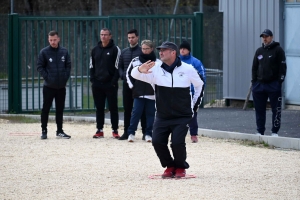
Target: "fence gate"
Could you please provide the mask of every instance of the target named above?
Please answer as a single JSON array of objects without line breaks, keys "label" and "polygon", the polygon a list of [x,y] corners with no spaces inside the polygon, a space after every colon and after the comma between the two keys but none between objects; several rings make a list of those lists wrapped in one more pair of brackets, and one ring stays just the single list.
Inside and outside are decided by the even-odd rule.
[{"label": "fence gate", "polygon": [[[58,31],[61,40],[60,45],[66,47],[70,54],[72,65],[71,77],[68,82],[65,109],[66,111],[87,110],[94,110],[94,104],[89,79],[89,60],[91,49],[98,43],[100,29],[106,27],[112,30],[114,42],[122,49],[128,46],[127,35],[128,30],[134,28],[138,30],[139,34],[139,41],[146,39],[152,40],[156,45],[160,45],[165,40],[171,41],[179,45],[185,39],[191,43],[193,55],[202,60],[202,13],[194,13],[194,15],[175,15],[119,16],[97,17],[29,17],[13,14],[9,16],[9,71],[9,84],[13,87],[8,87],[9,101],[8,112],[23,113],[37,111],[42,108],[43,97],[42,93],[43,81],[36,69],[36,63],[39,52],[44,47],[49,45],[48,40],[48,32],[53,29]],[[122,89],[119,89],[119,107],[122,107]],[[120,80],[119,84],[123,83]]]}]

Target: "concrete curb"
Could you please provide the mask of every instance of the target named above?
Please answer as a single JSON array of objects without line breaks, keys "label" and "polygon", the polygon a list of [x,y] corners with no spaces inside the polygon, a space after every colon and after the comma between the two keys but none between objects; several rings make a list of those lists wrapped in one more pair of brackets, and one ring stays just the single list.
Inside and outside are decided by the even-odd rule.
[{"label": "concrete curb", "polygon": [[245,133],[231,132],[214,130],[204,129],[198,129],[201,136],[202,135],[208,137],[214,138],[229,139],[246,140],[258,142],[264,142],[275,147],[286,149],[289,149],[300,150],[300,139],[298,138],[278,137],[274,137],[262,135],[261,136],[252,134]]},{"label": "concrete curb", "polygon": [[[230,139],[245,140],[253,141],[258,142],[264,142],[268,144],[278,148],[289,149],[300,150],[300,140],[299,138],[277,137],[266,136],[262,136],[251,134],[235,132],[222,131],[206,129],[198,129],[199,131],[199,135],[200,135],[212,138]],[[64,116],[64,121],[78,121],[85,122],[83,121],[90,122],[96,122],[96,118],[94,117],[71,116]],[[0,114],[0,116],[22,116],[34,119],[40,119],[40,115],[36,115],[16,114]],[[111,124],[109,118],[105,118],[105,124]],[[119,125],[124,125],[124,124],[123,120],[119,120]],[[55,116],[49,116],[49,119],[54,120],[55,120]]]}]

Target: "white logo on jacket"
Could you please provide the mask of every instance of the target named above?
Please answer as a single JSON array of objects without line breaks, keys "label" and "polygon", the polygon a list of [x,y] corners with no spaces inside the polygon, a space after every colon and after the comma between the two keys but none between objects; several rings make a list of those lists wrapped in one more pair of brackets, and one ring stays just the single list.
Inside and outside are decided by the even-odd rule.
[{"label": "white logo on jacket", "polygon": [[52,62],[52,58],[50,58],[49,61]]},{"label": "white logo on jacket", "polygon": [[62,62],[65,62],[65,57],[63,55],[61,58]]}]

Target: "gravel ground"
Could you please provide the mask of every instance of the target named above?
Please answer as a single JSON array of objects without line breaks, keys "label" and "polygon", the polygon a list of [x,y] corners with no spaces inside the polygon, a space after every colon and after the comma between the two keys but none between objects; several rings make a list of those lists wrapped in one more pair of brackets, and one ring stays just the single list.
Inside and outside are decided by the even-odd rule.
[{"label": "gravel ground", "polygon": [[164,170],[161,166],[151,144],[141,140],[141,133],[138,132],[134,143],[113,139],[110,134],[110,127],[106,126],[104,130],[106,138],[98,139],[91,138],[95,131],[95,123],[79,123],[65,122],[64,131],[73,137],[69,140],[55,139],[55,125],[52,121],[48,127],[48,140],[40,140],[40,123],[34,123],[23,124],[17,123],[10,123],[6,120],[0,120],[0,199],[117,199],[198,199],[300,199],[300,151],[284,150],[263,148],[252,146],[246,146],[237,141],[214,139],[199,136],[199,143],[191,143],[188,136],[187,141],[188,161],[191,167],[187,171],[187,175],[195,175],[197,178],[181,179],[160,179],[158,175],[154,180],[148,176],[161,174]]}]

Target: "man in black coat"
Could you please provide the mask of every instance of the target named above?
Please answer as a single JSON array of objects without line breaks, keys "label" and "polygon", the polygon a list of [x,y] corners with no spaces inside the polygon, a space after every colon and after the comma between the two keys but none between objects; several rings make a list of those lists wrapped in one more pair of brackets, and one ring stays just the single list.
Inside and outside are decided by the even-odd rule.
[{"label": "man in black coat", "polygon": [[118,103],[118,80],[119,76],[118,69],[118,63],[121,51],[120,51],[119,47],[115,45],[112,36],[111,30],[106,28],[102,28],[100,32],[100,40],[96,46],[92,49],[90,61],[90,80],[92,84],[92,91],[95,105],[96,109],[96,115],[97,131],[92,137],[96,139],[105,137],[104,136],[103,128],[105,120],[105,111],[106,101],[107,101],[110,114],[112,133],[113,138],[119,138],[118,129],[119,122]]},{"label": "man in black coat", "polygon": [[264,135],[265,130],[266,114],[266,108],[268,97],[272,108],[272,126],[271,135],[277,137],[280,128],[281,122],[281,112],[282,96],[281,92],[282,84],[285,79],[287,66],[286,65],[286,60],[285,53],[278,42],[273,41],[273,33],[269,29],[265,29],[260,35],[262,39],[262,47],[258,48],[255,53],[253,61],[252,70],[252,92],[256,115],[257,135]]},{"label": "man in black coat", "polygon": [[66,84],[70,76],[71,68],[71,62],[69,54],[66,48],[60,46],[59,43],[60,39],[58,35],[58,32],[53,30],[49,32],[48,36],[48,40],[50,45],[46,47],[41,50],[38,56],[37,66],[37,70],[44,79],[43,94],[43,106],[41,116],[41,120],[42,134],[41,139],[47,139],[47,127],[49,112],[52,105],[53,99],[55,99],[56,121],[57,126],[57,130],[56,134],[57,138],[68,139],[72,137],[66,134],[65,134],[62,128],[63,120],[63,112],[65,104],[66,90]]}]

